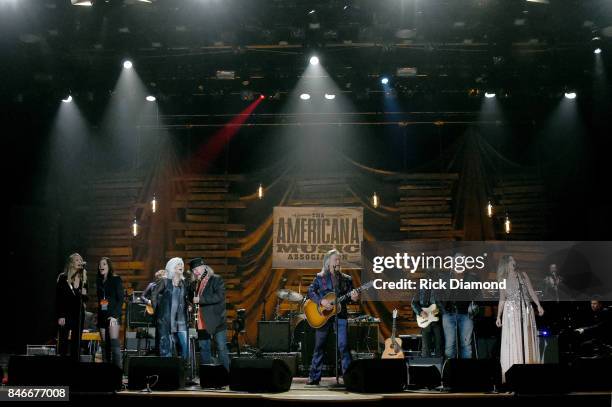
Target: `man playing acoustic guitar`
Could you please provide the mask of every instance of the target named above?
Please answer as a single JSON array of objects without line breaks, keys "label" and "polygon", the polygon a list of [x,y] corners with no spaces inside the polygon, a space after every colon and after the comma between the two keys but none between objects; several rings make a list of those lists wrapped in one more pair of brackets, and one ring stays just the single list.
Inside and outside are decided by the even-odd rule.
[{"label": "man playing acoustic guitar", "polygon": [[[357,301],[359,296],[358,292],[353,289],[352,278],[348,275],[344,274],[340,272],[340,252],[334,249],[326,253],[323,260],[323,266],[321,272],[316,275],[308,290],[308,297],[323,308],[327,310],[332,310],[335,304],[324,297],[326,294],[335,292],[338,298],[341,296],[350,292],[350,300]],[[325,325],[316,329],[315,340],[315,347],[312,360],[308,385],[318,385],[320,381],[324,354],[324,348],[329,331],[331,327],[335,327],[335,322],[332,316]],[[341,311],[337,314],[338,322],[338,347],[342,357],[341,365],[343,374],[347,371],[352,359],[348,346],[347,332],[348,330],[347,313],[345,304],[337,304],[341,306]]]}]

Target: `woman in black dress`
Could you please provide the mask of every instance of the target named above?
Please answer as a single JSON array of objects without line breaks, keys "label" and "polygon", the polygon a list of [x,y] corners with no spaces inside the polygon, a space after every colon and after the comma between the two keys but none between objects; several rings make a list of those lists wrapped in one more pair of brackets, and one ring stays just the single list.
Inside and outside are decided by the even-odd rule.
[{"label": "woman in black dress", "polygon": [[64,356],[68,354],[68,337],[71,336],[70,347],[70,356],[78,360],[80,339],[85,315],[85,305],[87,301],[87,276],[85,270],[85,263],[82,257],[77,253],[73,253],[68,258],[64,267],[64,271],[57,277],[56,292],[56,305],[58,329],[58,354]]},{"label": "woman in black dress", "polygon": [[122,310],[124,299],[124,294],[122,281],[120,277],[114,274],[114,270],[112,262],[108,257],[102,257],[99,262],[98,266],[97,285],[96,283],[98,302],[98,326],[104,346],[104,361],[113,363],[120,368],[122,368],[122,361],[119,337],[119,329],[121,324]]}]

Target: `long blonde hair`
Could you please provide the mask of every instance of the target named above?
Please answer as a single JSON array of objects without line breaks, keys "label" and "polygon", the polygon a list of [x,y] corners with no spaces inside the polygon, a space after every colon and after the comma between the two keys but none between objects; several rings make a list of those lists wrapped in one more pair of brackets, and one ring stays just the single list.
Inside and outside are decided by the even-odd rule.
[{"label": "long blonde hair", "polygon": [[331,258],[334,255],[341,256],[341,254],[338,250],[334,249],[332,249],[327,252],[324,256],[323,262],[323,266],[321,270],[322,275],[323,274],[327,271],[329,271],[329,267]]},{"label": "long blonde hair", "polygon": [[87,281],[87,273],[83,272],[83,269],[77,268],[76,264],[76,260],[77,256],[83,258],[79,253],[72,253],[67,259],[64,266],[64,273],[66,274],[68,282],[73,283],[78,272],[84,285]]},{"label": "long blonde hair", "polygon": [[511,263],[514,259],[512,255],[503,255],[500,260],[498,265],[497,272],[497,281],[501,281],[507,278],[510,270],[510,265]]}]

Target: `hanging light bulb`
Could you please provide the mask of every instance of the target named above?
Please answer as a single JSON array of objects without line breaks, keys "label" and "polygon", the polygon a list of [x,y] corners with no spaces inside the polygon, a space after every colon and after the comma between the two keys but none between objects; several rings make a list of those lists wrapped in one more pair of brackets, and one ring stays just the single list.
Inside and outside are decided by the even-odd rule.
[{"label": "hanging light bulb", "polygon": [[260,182],[258,189],[257,190],[257,194],[259,200],[263,199],[264,194],[264,190],[262,185]]},{"label": "hanging light bulb", "polygon": [[374,193],[371,200],[372,200],[372,205],[374,208],[378,208],[379,204],[380,204],[378,195],[377,195],[375,191]]},{"label": "hanging light bulb", "polygon": [[505,233],[508,234],[511,232],[511,222],[508,214],[506,211],[505,219],[504,223]]},{"label": "hanging light bulb", "polygon": [[132,233],[135,238],[138,234],[138,224],[136,219],[135,217],[132,226]]},{"label": "hanging light bulb", "polygon": [[152,200],[151,203],[152,212],[155,213],[156,213],[157,205],[156,196],[154,195]]},{"label": "hanging light bulb", "polygon": [[487,206],[487,216],[490,218],[492,218],[493,214],[493,206],[490,200],[489,199]]}]

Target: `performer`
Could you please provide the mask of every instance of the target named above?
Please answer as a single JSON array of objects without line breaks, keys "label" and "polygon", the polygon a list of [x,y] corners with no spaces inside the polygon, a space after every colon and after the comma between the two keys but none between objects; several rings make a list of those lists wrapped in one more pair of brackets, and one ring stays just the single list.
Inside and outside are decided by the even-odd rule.
[{"label": "performer", "polygon": [[[442,331],[441,320],[433,321],[426,327],[421,329],[422,346],[421,357],[441,357],[444,355],[443,350],[444,343]],[[423,309],[434,304],[438,305],[437,306],[440,313],[442,309],[442,304],[436,300],[436,295],[435,290],[429,289],[424,289],[418,291],[412,299],[411,306],[415,315],[420,315],[425,318],[427,315]]]},{"label": "performer", "polygon": [[504,255],[500,260],[497,272],[499,281],[506,280],[506,290],[501,290],[497,316],[496,325],[502,328],[500,359],[503,380],[505,383],[505,374],[513,364],[534,364],[541,363],[540,358],[538,336],[534,313],[530,303],[530,299],[536,304],[540,317],[545,313],[526,273],[519,271],[512,255]]},{"label": "performer", "polygon": [[[326,294],[335,291],[338,297],[350,292],[350,297],[352,301],[358,301],[358,292],[353,289],[352,278],[348,275],[344,274],[340,272],[340,252],[334,249],[327,252],[324,257],[322,270],[315,277],[308,290],[308,297],[313,301],[319,304],[326,309],[333,309],[333,305],[327,300],[323,298]],[[338,347],[342,357],[342,373],[346,372],[351,362],[351,355],[348,346],[347,334],[348,328],[347,313],[345,304],[341,304],[342,308],[339,314],[335,317],[331,318],[323,327],[316,329],[315,336],[315,347],[311,364],[310,376],[308,385],[319,385],[322,371],[322,365],[324,354],[324,347],[330,328],[335,326],[334,318],[338,318],[338,332],[336,333],[338,338]]]},{"label": "performer", "polygon": [[[167,278],[167,273],[165,269],[160,269],[155,274],[155,280],[149,283],[145,290],[142,293],[140,298],[142,302],[149,306],[154,307],[152,303],[152,297],[156,287],[162,280]],[[157,313],[154,308],[154,311],[152,317],[152,325],[156,327],[155,332],[155,341],[153,353],[159,356],[160,352],[160,342],[159,329],[157,329]]]},{"label": "performer", "polygon": [[120,276],[114,274],[113,262],[107,257],[102,257],[99,262],[96,287],[98,300],[98,326],[104,346],[104,361],[113,363],[122,370],[122,358],[119,339],[119,331],[121,323],[122,311],[124,300],[124,293],[122,281]]},{"label": "performer", "polygon": [[80,354],[79,349],[80,338],[84,321],[85,311],[85,305],[87,301],[87,276],[85,270],[85,263],[82,257],[77,253],[72,253],[65,262],[64,271],[57,277],[56,292],[56,306],[58,329],[58,354],[64,356],[68,354],[68,337],[71,336],[70,345],[70,356],[78,360]]},{"label": "performer", "polygon": [[557,266],[555,263],[549,264],[549,272],[547,276],[543,279],[544,286],[543,299],[546,301],[553,301],[559,304],[560,298],[560,288],[562,280],[558,273]]},{"label": "performer", "polygon": [[582,357],[595,357],[600,358],[612,356],[612,310],[606,308],[602,302],[596,299],[590,301],[590,311],[583,322],[585,325],[574,330],[580,337],[580,341],[579,352]]},{"label": "performer", "polygon": [[176,257],[169,260],[166,266],[167,278],[161,280],[154,290],[152,297],[152,301],[157,317],[157,330],[159,331],[160,343],[160,356],[165,357],[172,357],[178,343],[182,357],[185,362],[189,362],[188,329],[188,288],[183,276],[184,264],[181,258]]},{"label": "performer", "polygon": [[197,257],[190,261],[190,267],[194,277],[193,292],[193,304],[198,307],[197,314],[197,329],[201,363],[206,364],[212,363],[211,352],[211,346],[212,338],[214,338],[219,360],[229,372],[230,364],[227,346],[226,305],[225,287],[222,277],[216,274],[210,266],[206,265],[201,257]]},{"label": "performer", "polygon": [[[442,302],[442,322],[445,340],[445,358],[461,358],[468,359],[472,358],[472,348],[474,324],[473,319],[478,310],[478,306],[472,301],[466,301],[464,295],[458,290],[452,290],[448,289],[444,295],[445,301]],[[462,273],[452,270],[447,277],[449,281],[451,278],[462,279],[467,282],[476,281],[475,275],[466,272]],[[464,257],[463,253],[456,253],[454,257]]]},{"label": "performer", "polygon": [[167,274],[166,270],[162,269],[156,272],[154,276],[155,280],[149,283],[146,288],[142,293],[140,298],[142,302],[148,305],[153,305],[151,300],[155,287],[159,284],[161,280],[167,278]]}]

